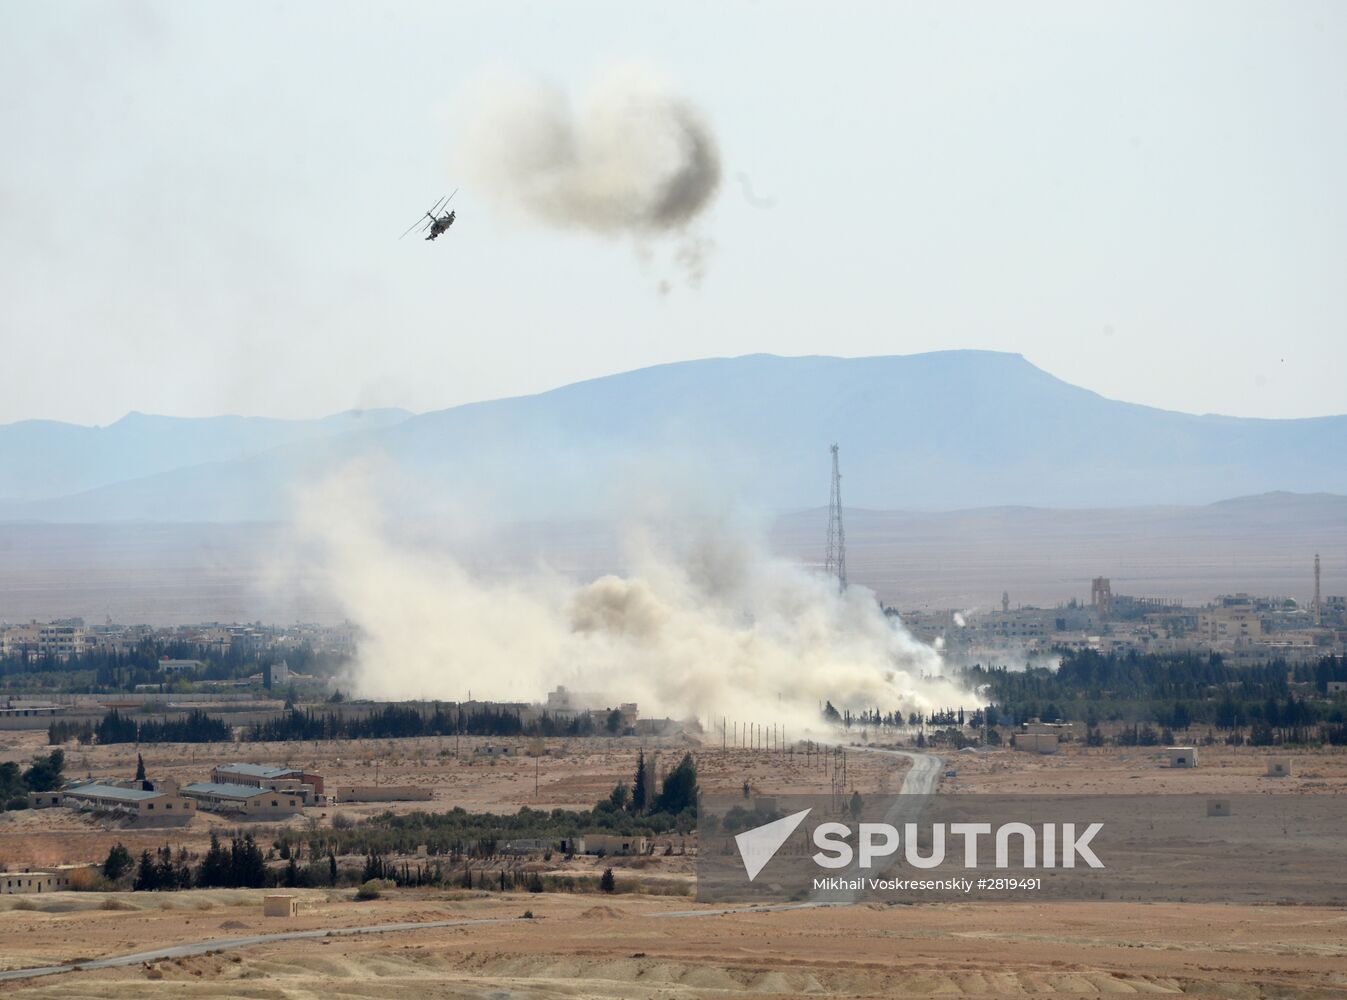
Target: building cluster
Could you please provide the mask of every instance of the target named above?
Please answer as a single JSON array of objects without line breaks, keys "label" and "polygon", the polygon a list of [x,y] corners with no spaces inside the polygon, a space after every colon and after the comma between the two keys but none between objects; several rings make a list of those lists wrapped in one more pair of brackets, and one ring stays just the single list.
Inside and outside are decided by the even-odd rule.
[{"label": "building cluster", "polygon": [[180,784],[172,779],[141,779],[125,781],[85,780],[71,782],[57,791],[29,793],[29,808],[63,807],[82,811],[119,813],[145,826],[172,826],[187,823],[199,808],[244,819],[283,819],[300,812],[307,806],[328,804],[323,777],[298,768],[241,763],[216,765],[207,781]]},{"label": "building cluster", "polygon": [[207,780],[182,784],[173,779],[75,780],[54,791],[28,793],[29,808],[66,808],[87,812],[115,813],[135,821],[136,826],[173,826],[186,824],[199,809],[243,820],[284,820],[310,807],[321,807],[336,803],[422,801],[433,798],[433,789],[421,786],[383,784],[329,788],[322,775],[292,766],[233,762],[215,765]]},{"label": "building cluster", "polygon": [[1186,607],[1182,602],[1156,597],[1136,597],[1113,593],[1109,578],[1094,579],[1089,604],[1074,600],[1055,607],[1011,606],[1005,594],[1000,608],[982,612],[905,612],[903,621],[917,637],[939,645],[953,656],[971,660],[991,659],[1011,652],[1029,659],[1063,649],[1092,649],[1104,652],[1169,653],[1180,652],[1215,652],[1234,660],[1261,661],[1276,657],[1297,661],[1347,653],[1347,598],[1340,596],[1317,597],[1307,607],[1288,597],[1257,596],[1244,593],[1219,596],[1203,607]]},{"label": "building cluster", "polygon": [[199,648],[204,655],[216,656],[272,654],[283,656],[288,650],[307,649],[317,653],[354,655],[358,635],[355,625],[326,626],[310,624],[279,626],[210,623],[161,627],[117,623],[91,624],[80,618],[67,618],[50,621],[0,625],[0,656],[48,657],[60,660],[101,650],[117,653],[128,653],[148,642],[188,644]]}]

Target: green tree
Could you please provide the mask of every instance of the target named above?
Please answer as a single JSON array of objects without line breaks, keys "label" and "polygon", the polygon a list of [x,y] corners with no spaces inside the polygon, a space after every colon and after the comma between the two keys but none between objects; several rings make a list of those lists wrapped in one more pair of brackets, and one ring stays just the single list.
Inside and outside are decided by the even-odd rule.
[{"label": "green tree", "polygon": [[0,762],[0,809],[7,808],[27,808],[27,789],[18,763],[10,761]]},{"label": "green tree", "polygon": [[159,888],[159,871],[154,859],[148,850],[143,850],[133,886],[133,891],[153,891]]},{"label": "green tree", "polygon": [[698,791],[696,765],[691,753],[686,753],[681,761],[665,778],[662,789],[655,804],[657,810],[677,814],[696,805]]},{"label": "green tree", "polygon": [[649,792],[647,785],[647,773],[644,750],[638,752],[638,761],[631,792],[631,807],[633,812],[640,813],[644,812],[648,804]]},{"label": "green tree", "polygon": [[234,885],[240,887],[259,888],[266,885],[267,877],[267,870],[264,857],[252,833],[247,833],[241,842],[237,840],[231,841],[231,866]]},{"label": "green tree", "polygon": [[137,757],[137,768],[135,776],[135,780],[144,782],[146,779],[146,772],[145,763],[142,755],[138,752]]},{"label": "green tree", "polygon": [[32,764],[23,774],[23,780],[28,790],[38,792],[55,790],[63,784],[64,752],[58,748],[43,756],[35,757]]},{"label": "green tree", "polygon": [[110,881],[117,881],[133,867],[134,863],[129,851],[122,843],[118,842],[110,850],[102,868],[102,875]]},{"label": "green tree", "polygon": [[222,846],[216,833],[212,832],[210,838],[210,846],[197,872],[197,885],[204,888],[230,886],[232,875],[230,854]]},{"label": "green tree", "polygon": [[612,868],[605,868],[602,874],[599,884],[600,891],[607,893],[614,893],[616,889],[615,879]]}]

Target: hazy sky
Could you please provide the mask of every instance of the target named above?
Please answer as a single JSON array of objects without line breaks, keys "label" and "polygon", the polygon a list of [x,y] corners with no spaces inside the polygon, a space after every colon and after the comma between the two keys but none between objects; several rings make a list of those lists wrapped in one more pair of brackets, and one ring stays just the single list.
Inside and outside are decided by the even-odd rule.
[{"label": "hazy sky", "polygon": [[[1347,4],[1327,3],[754,3],[36,3],[2,0],[0,17],[0,324],[6,373],[0,422],[37,416],[105,424],[125,413],[315,415],[354,406],[401,405],[417,411],[519,393],[662,361],[753,352],[860,355],[975,347],[1019,352],[1055,375],[1113,397],[1195,412],[1294,417],[1347,411]],[[458,225],[436,244],[396,236],[460,179],[450,169],[472,85],[493,69],[527,73],[576,89],[616,61],[650,64],[701,107],[719,136],[726,182],[699,231],[717,244],[702,288],[658,294],[670,248],[643,264],[629,242],[536,228],[498,215],[468,185],[457,195]]]}]

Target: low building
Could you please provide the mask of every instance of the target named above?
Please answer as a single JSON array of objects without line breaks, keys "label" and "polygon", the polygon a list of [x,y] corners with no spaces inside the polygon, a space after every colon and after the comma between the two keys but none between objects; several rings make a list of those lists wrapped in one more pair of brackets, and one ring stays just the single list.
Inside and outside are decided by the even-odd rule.
[{"label": "low building", "polygon": [[182,788],[182,795],[195,801],[201,809],[259,819],[288,817],[300,812],[303,807],[303,797],[297,792],[275,791],[242,784],[210,782],[188,784]]},{"label": "low building", "polygon": [[593,834],[577,838],[578,844],[570,853],[613,856],[624,855],[642,855],[648,852],[648,839],[642,836],[625,836]]},{"label": "low building", "polygon": [[1073,724],[1068,722],[1045,722],[1035,719],[1022,724],[1021,729],[1025,733],[1037,735],[1052,735],[1058,737],[1060,741],[1070,741],[1073,731]]},{"label": "low building", "polygon": [[297,915],[298,901],[296,897],[292,895],[277,894],[263,896],[263,911],[264,917],[293,917]]},{"label": "low building", "polygon": [[544,853],[553,847],[553,842],[544,838],[520,838],[507,841],[500,849],[500,853],[507,855],[514,855],[521,856]]},{"label": "low building", "polygon": [[1059,739],[1056,733],[1036,733],[1020,732],[1015,734],[1015,749],[1043,754],[1054,754],[1058,752],[1059,746]]},{"label": "low building", "polygon": [[661,719],[657,718],[637,719],[632,727],[634,735],[646,737],[655,737],[675,735],[685,729],[685,724],[671,718],[666,717]]},{"label": "low building", "polygon": [[1169,747],[1166,751],[1170,768],[1195,768],[1197,764],[1197,757],[1194,747]]},{"label": "low building", "polygon": [[33,894],[66,890],[70,889],[70,878],[68,872],[26,871],[0,872],[0,894]]},{"label": "low building", "polygon": [[[34,793],[30,798],[31,807],[36,808],[58,805],[83,811],[110,811],[124,813],[144,822],[157,821],[165,826],[188,821],[195,812],[196,804],[181,795],[173,783],[153,785],[149,782],[137,782],[124,785],[87,782],[68,786],[57,793]],[[51,801],[52,796],[59,796],[59,801]]]},{"label": "low building", "polygon": [[57,717],[65,712],[64,707],[46,703],[27,703],[11,701],[0,707],[0,730],[46,730]]},{"label": "low building", "polygon": [[216,766],[211,773],[212,782],[224,784],[238,784],[273,790],[297,790],[300,785],[310,786],[310,790],[305,793],[306,800],[324,795],[324,780],[322,776],[292,767],[234,762]]}]

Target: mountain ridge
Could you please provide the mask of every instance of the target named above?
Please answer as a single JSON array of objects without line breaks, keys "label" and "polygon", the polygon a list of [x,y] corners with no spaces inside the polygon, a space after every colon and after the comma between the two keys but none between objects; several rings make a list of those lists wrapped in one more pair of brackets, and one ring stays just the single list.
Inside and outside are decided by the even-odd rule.
[{"label": "mountain ridge", "polygon": [[573,383],[531,395],[476,402],[389,421],[387,425],[324,436],[320,442],[282,442],[250,454],[124,478],[77,494],[0,501],[0,517],[58,520],[271,520],[287,518],[291,485],[319,477],[352,458],[378,456],[418,494],[447,496],[519,517],[569,517],[614,511],[649,497],[727,496],[774,510],[804,507],[827,497],[827,446],[840,441],[847,505],[927,509],[1013,505],[1079,508],[1208,503],[1237,494],[1347,492],[1347,415],[1279,420],[1180,413],[1112,399],[1060,380],[1018,354],[968,350],[860,358],[760,355],[673,362]]}]

